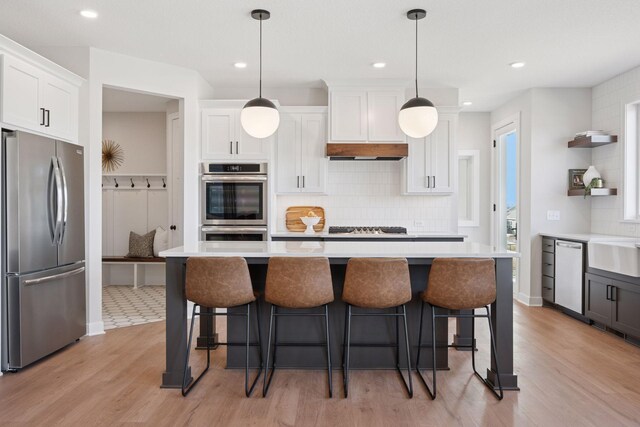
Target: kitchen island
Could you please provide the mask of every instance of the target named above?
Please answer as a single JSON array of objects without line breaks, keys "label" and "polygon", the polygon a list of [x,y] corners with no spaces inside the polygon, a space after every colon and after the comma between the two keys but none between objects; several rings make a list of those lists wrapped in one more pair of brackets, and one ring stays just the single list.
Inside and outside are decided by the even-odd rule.
[{"label": "kitchen island", "polygon": [[[263,292],[269,258],[277,256],[308,257],[322,256],[330,259],[335,300],[330,306],[330,319],[332,358],[337,369],[341,366],[345,305],[340,300],[346,265],[349,259],[355,257],[405,257],[409,264],[413,299],[407,306],[410,341],[414,364],[418,339],[420,307],[419,293],[425,289],[431,264],[434,258],[447,257],[477,257],[492,258],[496,261],[497,298],[492,307],[491,313],[496,333],[497,356],[501,372],[502,385],[507,389],[517,389],[517,377],[513,371],[513,301],[512,262],[517,253],[495,249],[489,246],[468,242],[314,242],[302,241],[273,242],[201,242],[164,251],[160,255],[167,258],[166,279],[166,369],[162,377],[162,387],[180,387],[186,354],[187,332],[187,304],[184,291],[185,264],[188,257],[244,257],[248,263],[254,288],[257,292]],[[352,342],[364,342],[388,345],[377,350],[360,348],[352,352],[352,369],[395,369],[395,325],[387,318],[372,319],[352,326]],[[317,342],[324,340],[324,327],[311,317],[278,324],[278,342],[304,341]],[[325,355],[321,349],[308,347],[283,347],[278,354],[278,367],[319,368],[324,367]],[[437,358],[439,369],[448,369],[447,344],[448,335],[446,319],[436,319],[436,338],[440,346]],[[454,344],[467,345],[471,342],[471,320],[458,318]],[[226,339],[230,342],[243,342],[243,319],[229,317]],[[244,367],[244,349],[230,345],[227,349],[227,368]],[[269,305],[261,301],[259,307],[261,324],[267,326]],[[258,365],[258,351],[256,346],[251,355],[251,366]],[[486,371],[488,379],[495,384],[495,365]],[[266,352],[267,328],[262,326],[262,338]],[[425,358],[420,367],[431,367],[431,359]],[[425,331],[430,331],[429,316],[425,316]],[[256,325],[251,325],[253,337],[257,332]],[[490,346],[488,342],[480,345],[486,351]],[[400,360],[405,360],[401,353]]]}]

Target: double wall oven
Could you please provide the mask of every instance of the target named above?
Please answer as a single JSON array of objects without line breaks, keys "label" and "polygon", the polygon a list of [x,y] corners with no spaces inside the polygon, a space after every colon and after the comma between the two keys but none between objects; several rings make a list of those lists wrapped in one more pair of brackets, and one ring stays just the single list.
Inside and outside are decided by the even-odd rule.
[{"label": "double wall oven", "polygon": [[202,163],[201,180],[201,241],[226,241],[249,240],[258,241],[267,240],[268,186],[266,163],[243,163],[239,164],[219,163]]}]

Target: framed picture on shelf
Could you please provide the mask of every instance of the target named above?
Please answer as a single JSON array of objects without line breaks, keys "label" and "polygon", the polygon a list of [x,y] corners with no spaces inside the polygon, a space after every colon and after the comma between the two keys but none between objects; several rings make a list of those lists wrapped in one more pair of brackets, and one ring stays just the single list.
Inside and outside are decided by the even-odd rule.
[{"label": "framed picture on shelf", "polygon": [[569,190],[584,189],[585,185],[583,181],[583,176],[587,169],[569,169],[568,173],[569,177]]}]

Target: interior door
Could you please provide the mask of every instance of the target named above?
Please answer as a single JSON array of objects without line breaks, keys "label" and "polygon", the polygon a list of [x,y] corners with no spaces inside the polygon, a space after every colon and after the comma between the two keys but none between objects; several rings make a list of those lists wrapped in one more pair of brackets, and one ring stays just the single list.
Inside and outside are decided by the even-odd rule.
[{"label": "interior door", "polygon": [[167,130],[167,135],[169,139],[167,142],[168,156],[169,185],[168,192],[169,218],[169,247],[173,247],[182,246],[184,237],[183,223],[184,201],[183,189],[184,161],[183,127],[179,112],[168,115]]},{"label": "interior door", "polygon": [[56,152],[63,178],[65,198],[62,233],[58,254],[58,265],[65,265],[80,261],[85,259],[84,188],[84,164],[83,147],[73,144],[57,141]]},{"label": "interior door", "polygon": [[5,137],[6,163],[7,213],[6,217],[7,247],[7,272],[30,272],[55,267],[57,263],[57,246],[54,240],[54,228],[58,223],[56,215],[61,187],[60,178],[55,169],[55,141],[50,139],[22,132],[18,132]]}]

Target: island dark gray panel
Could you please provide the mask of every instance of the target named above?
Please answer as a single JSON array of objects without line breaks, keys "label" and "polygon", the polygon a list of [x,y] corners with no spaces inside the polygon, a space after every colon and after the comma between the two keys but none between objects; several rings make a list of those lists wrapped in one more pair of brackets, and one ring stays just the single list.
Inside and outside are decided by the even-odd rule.
[{"label": "island dark gray panel", "polygon": [[[162,380],[162,387],[180,387],[186,352],[187,330],[186,300],[184,294],[184,273],[186,258],[182,257],[167,258],[167,297],[166,368]],[[512,258],[496,258],[497,284],[497,300],[492,306],[492,317],[496,329],[497,353],[503,387],[507,389],[517,389],[517,377],[513,372],[513,339]],[[340,300],[345,268],[348,258],[330,258],[333,277],[336,301],[330,305],[332,345],[332,360],[337,370],[341,368],[344,315],[344,305]],[[418,295],[426,286],[429,268],[433,258],[409,258],[413,299],[408,305],[408,319],[410,339],[414,364],[418,337],[420,301]],[[389,344],[393,338],[394,321],[387,319],[358,318],[353,324],[353,342],[379,342]],[[286,317],[279,327],[279,341],[298,339],[322,342],[324,338],[324,330],[321,323],[311,318],[294,320]],[[322,348],[310,348],[306,349],[282,347],[278,355],[278,367],[324,368],[324,352]],[[375,349],[357,349],[353,351],[353,368],[381,369],[395,368],[395,350],[391,348]],[[259,291],[264,290],[268,257],[262,258],[247,258],[254,286]],[[447,369],[447,320],[442,318],[436,326],[437,341],[442,347],[438,356],[439,369]],[[244,338],[243,322],[238,318],[229,319],[228,338],[230,342],[242,342]],[[262,327],[263,351],[266,355],[269,306],[260,298],[260,310]],[[228,367],[243,367],[244,354],[238,347],[230,346],[228,350]],[[468,325],[460,324],[456,332],[459,340],[470,340]],[[258,359],[257,349],[252,349],[251,364],[256,367]],[[489,379],[495,383],[495,367],[493,363],[488,372]],[[424,367],[429,367],[431,361],[425,358]],[[256,326],[252,325],[252,335],[256,336]],[[429,331],[429,325],[425,324],[425,331]],[[489,343],[481,346],[488,349]],[[402,345],[400,359],[403,360]]]}]

